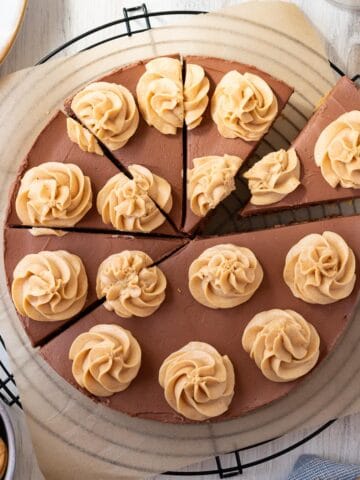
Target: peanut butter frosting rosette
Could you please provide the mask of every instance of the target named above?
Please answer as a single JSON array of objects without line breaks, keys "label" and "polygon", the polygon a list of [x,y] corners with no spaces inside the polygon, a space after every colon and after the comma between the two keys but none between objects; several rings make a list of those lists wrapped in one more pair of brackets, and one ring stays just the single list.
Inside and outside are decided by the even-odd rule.
[{"label": "peanut butter frosting rosette", "polygon": [[248,184],[251,194],[250,202],[254,205],[267,205],[275,203],[279,201],[292,192],[300,185],[300,162],[295,150],[292,148],[287,151],[283,149],[270,153],[265,156],[243,175],[248,180]]},{"label": "peanut butter frosting rosette", "polygon": [[146,253],[139,251],[126,251],[112,255],[104,260],[101,264],[98,271],[96,285],[97,294],[98,298],[106,298],[104,305],[108,310],[113,311],[119,316],[125,318],[134,316],[139,317],[147,317],[154,313],[160,306],[165,298],[165,291],[167,283],[165,275],[157,266],[153,266],[153,261]]},{"label": "peanut butter frosting rosette", "polygon": [[347,113],[340,116],[326,127],[321,133],[315,145],[314,154],[316,165],[320,167],[323,177],[333,189],[339,185],[344,188],[360,188],[360,111],[355,110]]},{"label": "peanut butter frosting rosette", "polygon": [[353,252],[341,236],[333,232],[326,231],[322,234],[311,234],[304,237],[290,249],[287,255],[283,274],[284,280],[292,292],[294,296],[312,304],[330,304],[348,297],[353,290],[356,279],[356,260]]},{"label": "peanut butter frosting rosette", "polygon": [[298,313],[292,310],[273,309],[261,312],[254,316],[245,328],[242,339],[243,348],[255,362],[265,377],[274,382],[285,382],[294,380],[307,374],[317,363],[319,356],[320,338],[314,326],[308,322]]},{"label": "peanut butter frosting rosette", "polygon": [[247,72],[242,74],[235,70],[233,70],[225,74],[217,86],[211,100],[211,114],[220,134],[226,138],[240,138],[246,141],[257,141],[261,139],[263,135],[267,133],[278,112],[278,106],[277,99],[269,85],[259,76]]},{"label": "peanut butter frosting rosette", "polygon": [[213,209],[236,188],[234,178],[243,162],[240,157],[227,155],[222,156],[208,156],[193,159],[194,168],[188,169],[187,178],[188,187],[187,190],[187,195],[190,202],[190,207],[193,213],[198,216],[203,217],[212,209]]},{"label": "peanut butter frosting rosette", "polygon": [[220,355],[216,349],[207,343],[199,342],[190,342],[182,348],[168,356],[162,364],[159,373],[159,382],[164,391],[166,401],[176,411],[190,420],[201,421],[221,415],[228,410],[234,394],[235,377],[233,365],[228,357]]},{"label": "peanut butter frosting rosette", "polygon": [[207,249],[196,259],[191,264],[189,270],[189,288],[191,293],[195,300],[207,307],[215,309],[222,308],[231,308],[239,305],[249,300],[260,286],[263,278],[263,271],[261,265],[252,251],[247,248],[231,244],[221,244]]},{"label": "peanut butter frosting rosette", "polygon": [[171,188],[169,184],[165,179],[153,174],[147,169],[139,165],[130,165],[129,170],[133,178],[131,179],[122,172],[110,178],[98,194],[97,199],[97,209],[104,223],[111,224],[115,229],[125,231],[151,232],[163,224],[166,220],[164,216],[156,205],[155,202],[166,212],[170,211],[172,207],[172,201]]},{"label": "peanut butter frosting rosette", "polygon": [[85,176],[77,165],[57,162],[47,162],[28,170],[22,178],[19,190],[16,199],[16,212],[21,222],[25,225],[33,226],[66,227],[72,227],[81,220],[92,207],[92,192],[90,178]]},{"label": "peanut butter frosting rosette", "polygon": [[42,251],[38,253],[26,255],[17,265],[13,273],[13,279],[11,291],[13,301],[18,312],[22,315],[37,321],[62,321],[72,318],[81,311],[85,304],[88,290],[88,282],[86,272],[81,259],[77,256],[66,251],[61,250],[57,251]]},{"label": "peanut butter frosting rosette", "polygon": [[69,355],[69,359],[72,360],[72,373],[77,383],[93,395],[100,397],[108,397],[116,393],[127,389],[138,373],[141,365],[141,350],[139,344],[130,331],[126,330],[119,325],[103,324],[98,324],[93,327],[87,332],[80,334],[73,342],[70,348]]},{"label": "peanut butter frosting rosette", "polygon": [[139,114],[134,97],[127,88],[119,84],[104,82],[96,82],[88,85],[74,96],[71,103],[71,108],[79,120],[107,147],[113,151],[122,148],[135,133],[139,123]]},{"label": "peanut butter frosting rosette", "polygon": [[184,104],[185,122],[189,130],[196,128],[200,124],[209,101],[208,93],[210,85],[209,81],[205,74],[204,70],[201,66],[194,64],[186,64],[186,72],[184,86]]},{"label": "peanut butter frosting rosette", "polygon": [[176,134],[177,129],[183,127],[184,113],[182,75],[180,61],[174,58],[160,57],[150,61],[145,65],[146,71],[139,79],[136,90],[137,98],[140,110],[144,119],[148,125],[153,126],[163,134]]},{"label": "peanut butter frosting rosette", "polygon": [[102,150],[97,141],[94,135],[88,130],[75,120],[71,118],[67,118],[67,132],[69,137],[71,141],[75,143],[79,146],[81,150],[91,153],[95,153],[102,156],[103,154]]},{"label": "peanut butter frosting rosette", "polygon": [[128,167],[129,171],[137,184],[143,191],[147,192],[149,196],[164,212],[168,213],[172,210],[173,202],[170,183],[164,178],[154,174],[147,168],[141,165],[133,164]]}]

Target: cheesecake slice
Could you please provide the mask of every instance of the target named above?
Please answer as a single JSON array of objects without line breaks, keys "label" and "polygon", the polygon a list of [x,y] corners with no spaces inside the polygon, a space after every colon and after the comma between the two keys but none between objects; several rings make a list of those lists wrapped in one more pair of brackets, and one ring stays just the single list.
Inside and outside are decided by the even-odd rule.
[{"label": "cheesecake slice", "polygon": [[[156,263],[185,244],[186,240],[181,239],[147,238],[137,238],[129,236],[120,236],[108,234],[100,234],[80,232],[71,232],[61,237],[50,235],[32,236],[27,229],[19,228],[5,228],[4,235],[4,259],[7,283],[10,290],[13,279],[13,273],[17,264],[28,254],[33,254],[43,251],[66,251],[79,257],[84,265],[88,280],[88,288],[84,310],[93,305],[98,301],[96,293],[96,277],[98,268],[103,260],[114,253],[118,253],[124,250],[139,250],[145,252]],[[65,321],[39,321],[17,314],[30,339],[31,343],[35,346],[40,344],[63,328],[69,322],[75,320],[71,318]],[[75,317],[81,316],[81,312]]]},{"label": "cheesecake slice", "polygon": [[[335,186],[331,185],[323,175],[321,167],[316,164],[315,151],[318,140],[322,134],[322,145],[318,144],[319,153],[317,157],[321,157],[321,150],[332,144],[336,135],[340,135],[337,147],[343,143],[343,133],[347,134],[345,130],[350,131],[352,122],[354,128],[353,133],[354,137],[348,147],[354,149],[352,162],[354,165],[352,174],[358,178],[360,173],[360,91],[356,84],[346,77],[342,77],[322,101],[306,125],[293,142],[291,146],[295,151],[300,163],[300,185],[293,191],[275,203],[260,205],[255,205],[249,201],[240,213],[241,216],[246,216],[295,208],[338,201],[355,199],[360,197],[360,179],[357,187],[350,187],[346,188],[340,183]],[[350,119],[355,115],[348,112],[357,112],[355,122]],[[344,148],[339,155],[348,155]],[[332,124],[331,131],[328,127]]]},{"label": "cheesecake slice", "polygon": [[[195,232],[211,213],[213,206],[206,215],[201,217],[195,209],[191,207],[189,176],[189,170],[194,169],[194,159],[210,156],[222,157],[225,155],[230,156],[230,170],[229,175],[236,176],[238,169],[247,160],[283,109],[294,91],[292,87],[253,66],[216,58],[196,56],[184,56],[185,65],[194,64],[203,68],[205,75],[210,80],[209,97],[209,103],[200,124],[195,128],[187,130],[186,152],[187,160],[187,195],[188,199],[184,227],[184,232]],[[214,122],[220,117],[214,104],[214,95],[216,89],[226,74],[230,75],[228,83],[232,88],[237,80],[239,85],[235,88],[232,97],[245,102],[244,98],[247,94],[246,77],[250,75],[250,81],[254,80],[258,82],[257,76],[268,85],[275,96],[274,105],[269,106],[269,120],[265,128],[260,128],[256,135],[250,131],[245,132],[237,128],[236,121],[232,124],[235,130],[231,132],[229,128],[223,128]],[[236,117],[236,109],[241,109],[239,105],[231,105],[232,111],[227,112],[228,116]],[[264,97],[269,93],[264,85],[260,84],[260,88],[265,88]],[[260,105],[263,101],[266,105],[267,98],[259,98]],[[236,185],[232,184],[228,190],[234,189]],[[218,107],[221,115],[221,99]],[[257,95],[261,94],[256,84]],[[239,157],[241,162],[237,161],[235,157]],[[243,95],[242,100],[239,94]],[[245,141],[244,137],[249,137]],[[231,180],[227,179],[227,184]]]},{"label": "cheesecake slice", "polygon": [[[171,185],[172,203],[172,209],[166,213],[176,228],[180,230],[182,222],[183,196],[183,151],[182,128],[178,128],[174,134],[164,134],[153,126],[149,126],[140,111],[138,113],[137,126],[135,131],[131,131],[131,136],[121,148],[116,148],[113,141],[106,150],[107,154],[117,161],[120,167],[127,169],[134,164],[143,166],[156,175],[166,180]],[[137,86],[141,77],[146,71],[146,65],[149,61],[142,61],[120,68],[101,78],[95,82],[106,82],[123,86],[131,93],[133,98],[137,99]],[[72,101],[74,96],[65,102],[65,108],[68,114],[82,120],[78,112],[74,112]],[[180,55],[172,55],[168,58],[178,61],[181,73]]]},{"label": "cheesecake slice", "polygon": [[[104,223],[100,214],[97,209],[97,195],[109,180],[120,173],[119,168],[112,163],[105,155],[82,150],[79,145],[70,139],[67,126],[67,117],[60,110],[51,120],[39,135],[20,168],[18,175],[11,190],[6,222],[8,226],[24,224],[19,217],[16,207],[17,197],[25,174],[35,167],[40,167],[44,164],[56,162],[67,165],[74,165],[79,168],[83,176],[89,178],[91,183],[92,197],[89,201],[89,208],[81,219],[74,224],[65,224],[64,228],[71,227],[102,230],[117,230],[115,226],[110,223]],[[82,200],[77,199],[83,194],[84,187],[78,177],[78,170],[74,172],[65,172],[69,177],[73,174],[72,180],[67,181],[66,188],[71,184],[70,189],[74,191],[73,198],[81,204]],[[149,199],[154,211],[160,219],[161,225],[152,232],[167,235],[175,235],[176,231],[166,220],[164,216],[153,203],[151,199]],[[33,223],[26,216],[25,225],[30,226],[45,227],[50,228],[63,226],[63,221],[48,221],[43,225],[37,221]],[[33,199],[34,194],[44,195],[34,186],[31,194]],[[43,209],[45,203],[49,204],[47,209],[51,211],[50,198],[41,202]],[[102,153],[101,147],[97,144],[98,152]],[[51,192],[47,192],[46,196],[51,196]],[[36,180],[36,173],[32,180]],[[61,199],[60,202],[64,202],[66,207],[66,202]],[[27,209],[25,203],[23,208]],[[27,203],[28,198],[23,202]],[[59,168],[64,168],[61,164]]]}]

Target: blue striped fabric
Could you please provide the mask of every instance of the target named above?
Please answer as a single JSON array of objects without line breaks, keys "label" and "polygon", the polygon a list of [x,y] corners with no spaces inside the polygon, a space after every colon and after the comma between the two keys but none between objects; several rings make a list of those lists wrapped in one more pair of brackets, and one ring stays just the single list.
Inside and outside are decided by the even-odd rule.
[{"label": "blue striped fabric", "polygon": [[360,465],[350,464],[341,464],[312,455],[303,455],[298,459],[288,480],[357,480],[360,476]]}]

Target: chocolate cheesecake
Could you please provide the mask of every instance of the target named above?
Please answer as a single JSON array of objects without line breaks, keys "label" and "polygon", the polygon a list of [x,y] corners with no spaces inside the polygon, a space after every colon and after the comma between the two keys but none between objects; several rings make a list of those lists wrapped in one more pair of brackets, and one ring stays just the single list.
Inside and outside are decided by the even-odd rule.
[{"label": "chocolate cheesecake", "polygon": [[[156,128],[148,126],[141,114],[137,129],[121,148],[116,149],[112,146],[110,154],[126,169],[135,163],[146,167],[153,173],[165,179],[170,183],[173,197],[173,206],[168,215],[177,229],[189,233],[195,232],[197,228],[205,219],[194,213],[186,199],[186,188],[189,192],[188,180],[189,170],[194,167],[193,160],[200,157],[218,155],[228,155],[241,158],[238,160],[230,159],[238,163],[230,176],[234,177],[241,165],[255,149],[263,135],[267,132],[273,122],[282,111],[293,91],[291,87],[254,67],[247,65],[215,58],[196,57],[188,56],[183,59],[183,69],[186,76],[188,65],[195,65],[203,68],[210,87],[207,96],[212,98],[216,85],[226,73],[233,71],[254,75],[265,81],[276,97],[276,113],[269,123],[268,127],[255,141],[238,138],[224,138],[220,133],[210,114],[210,103],[205,109],[201,122],[191,129],[187,125],[183,125],[183,132],[179,127],[174,134],[164,134]],[[129,90],[135,99],[137,93],[137,101],[140,106],[142,89],[138,90],[139,80],[146,72],[146,68],[153,60],[145,62],[139,62],[125,67],[101,78],[93,85],[100,85],[99,81],[120,85]],[[81,107],[78,112],[73,111],[79,102],[83,108],[84,103],[82,98],[78,103],[76,95],[65,102],[65,107],[68,114],[73,116],[84,123],[81,117]],[[187,116],[186,107],[196,108],[197,99],[191,99],[191,90],[199,88],[196,84],[189,86],[190,98],[184,100],[183,114],[186,121]],[[186,79],[182,79],[178,80],[184,83],[184,94],[187,88]],[[175,55],[167,58],[174,59],[180,59]],[[201,103],[206,99],[200,98]],[[200,93],[196,92],[195,97]]]},{"label": "chocolate cheesecake", "polygon": [[[183,179],[184,173],[183,144],[181,127],[175,134],[165,135],[155,128],[148,126],[142,115],[140,115],[138,126],[135,133],[123,146],[108,153],[125,169],[134,164],[141,165],[149,169],[153,173],[170,182],[173,201],[173,206],[168,215],[177,229],[181,229],[182,222],[183,196]],[[130,91],[134,98],[136,98],[136,88],[139,80],[146,70],[147,61],[141,61],[121,68],[97,80],[97,82],[106,82],[122,85]],[[65,109],[69,115],[79,118],[71,107],[72,97],[65,102]],[[180,61],[179,55],[174,55],[169,57]]]},{"label": "chocolate cheesecake", "polygon": [[[253,66],[210,57],[172,55],[138,62],[118,69],[87,85],[64,103],[67,116],[59,111],[41,132],[19,170],[10,198],[4,233],[4,259],[7,281],[19,318],[33,346],[40,346],[40,354],[63,379],[102,405],[135,417],[173,423],[231,420],[262,407],[290,393],[333,350],[352,316],[359,292],[360,224],[357,217],[343,217],[257,231],[210,237],[195,236],[214,210],[235,188],[234,178],[282,111],[294,89]],[[333,200],[355,197],[356,189],[329,187],[312,157],[318,136],[336,117],[359,107],[357,89],[344,78],[333,89],[293,145],[302,165],[302,184],[276,205],[298,197],[289,207],[310,203],[307,196],[331,189]]]},{"label": "chocolate cheesecake", "polygon": [[[211,105],[209,105],[204,114],[202,122],[195,128],[187,131],[186,149],[187,161],[187,169],[194,168],[193,159],[211,155],[220,156],[227,155],[240,157],[244,163],[258,146],[260,139],[255,141],[248,141],[241,138],[226,138],[220,134],[211,114]],[[210,82],[209,96],[210,100],[214,96],[215,89],[225,74],[232,71],[236,71],[242,74],[248,73],[259,77],[265,81],[276,97],[277,101],[277,113],[270,123],[269,128],[283,109],[291,96],[293,89],[285,83],[277,79],[253,66],[248,65],[216,58],[195,56],[185,56],[185,64],[193,64],[201,66]],[[188,201],[186,211],[186,216],[184,226],[184,231],[189,232],[195,231],[200,223],[204,222],[206,218],[202,218],[194,214],[190,207]],[[263,135],[268,131],[266,130]]]},{"label": "chocolate cheesecake", "polygon": [[[96,275],[101,262],[110,255],[126,250],[141,250],[148,254],[155,263],[173,252],[186,243],[185,239],[145,238],[137,238],[129,236],[121,236],[80,232],[71,232],[62,237],[57,237],[53,235],[47,235],[36,237],[32,236],[26,229],[18,228],[5,228],[4,235],[4,259],[7,281],[10,290],[13,279],[13,273],[16,266],[26,255],[33,254],[43,251],[52,251],[65,250],[80,257],[84,265],[88,280],[88,289],[83,310],[97,304],[98,300],[96,293]],[[19,314],[20,319],[32,343],[35,347],[60,330],[69,322],[75,321],[73,317],[65,321],[37,321]]]},{"label": "chocolate cheesecake", "polygon": [[[26,158],[21,165],[18,174],[11,191],[6,221],[6,226],[17,226],[22,224],[16,212],[16,199],[24,176],[30,169],[40,166],[46,162],[56,162],[74,165],[80,168],[84,176],[90,178],[92,190],[92,204],[90,209],[82,219],[75,224],[77,228],[101,230],[116,230],[113,225],[104,223],[97,209],[96,204],[97,195],[104,186],[108,180],[120,173],[120,169],[111,162],[106,156],[81,150],[77,144],[70,140],[67,130],[67,118],[62,112],[58,112],[39,135]],[[156,229],[156,233],[168,235],[175,235],[177,231],[164,219],[162,225]],[[49,228],[59,226],[55,221],[53,225],[49,223],[45,226]],[[42,227],[38,222],[35,226]],[[158,216],[163,216],[160,211]]]},{"label": "chocolate cheesecake", "polygon": [[346,77],[342,77],[322,101],[304,128],[290,146],[296,151],[300,164],[300,185],[293,191],[275,203],[260,205],[254,205],[249,201],[239,215],[246,216],[306,206],[310,205],[360,198],[360,188],[345,188],[339,184],[335,187],[330,185],[324,177],[320,167],[316,164],[314,154],[317,141],[324,130],[332,123],[348,112],[355,111],[360,111],[360,90],[353,82]]},{"label": "chocolate cheesecake", "polygon": [[[158,382],[158,371],[165,358],[188,342],[205,342],[213,346],[220,352],[229,356],[235,368],[235,394],[228,411],[214,420],[227,420],[243,415],[282,397],[301,384],[302,379],[278,384],[265,378],[241,346],[244,329],[255,314],[275,308],[295,310],[311,323],[320,335],[320,361],[324,359],[331,351],[351,319],[351,314],[358,298],[359,277],[352,293],[347,298],[328,305],[316,305],[307,303],[295,297],[282,278],[286,255],[291,247],[306,235],[331,231],[341,235],[355,253],[357,269],[359,268],[360,250],[357,240],[360,234],[360,224],[357,217],[344,217],[254,232],[202,239],[198,237],[159,265],[167,280],[166,299],[156,313],[146,318],[122,318],[100,306],[90,314],[85,316],[42,348],[40,352],[45,359],[66,381],[79,388],[72,375],[72,364],[68,357],[71,344],[77,336],[98,324],[117,324],[132,332],[142,348],[142,363],[139,374],[128,389],[108,397],[95,399],[112,408],[136,417],[175,423],[185,423],[189,421],[170,408],[164,398],[163,392]],[[265,276],[260,286],[248,301],[234,308],[224,309],[207,308],[196,301],[189,291],[188,273],[191,263],[206,249],[221,244],[233,244],[252,249],[262,267]],[[272,244],[272,254],[268,251]]]}]

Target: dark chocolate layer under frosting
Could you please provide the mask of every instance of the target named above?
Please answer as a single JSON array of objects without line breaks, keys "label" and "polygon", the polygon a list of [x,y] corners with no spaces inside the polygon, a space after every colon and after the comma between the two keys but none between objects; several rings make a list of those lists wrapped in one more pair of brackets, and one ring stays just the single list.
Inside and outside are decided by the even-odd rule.
[{"label": "dark chocolate layer under frosting", "polygon": [[[359,278],[352,294],[348,298],[329,305],[312,305],[295,298],[284,281],[282,275],[286,255],[290,248],[304,236],[311,233],[322,233],[328,229],[341,235],[353,250],[357,258],[357,268],[359,268],[360,250],[358,240],[360,233],[360,223],[354,217],[343,217],[261,231],[202,239],[196,239],[159,265],[167,278],[166,299],[157,312],[146,318],[134,318],[123,319],[108,311],[102,306],[83,318],[41,349],[41,354],[62,377],[76,387],[71,371],[71,362],[68,358],[68,351],[75,337],[98,323],[114,323],[130,330],[140,343],[143,355],[142,366],[137,377],[126,391],[99,401],[112,408],[138,417],[175,423],[186,423],[190,422],[170,408],[164,398],[163,391],[158,382],[158,371],[163,360],[170,354],[191,341],[200,341],[210,343],[223,355],[227,354],[235,366],[235,395],[228,411],[217,420],[232,419],[265,405],[283,396],[299,385],[302,380],[285,383],[275,383],[267,380],[242,348],[241,339],[245,326],[256,313],[275,308],[295,310],[315,326],[321,338],[320,361],[332,350],[349,321],[357,298]],[[205,249],[223,243],[231,243],[250,248],[255,254],[264,269],[263,282],[250,300],[234,309],[214,310],[203,306],[194,300],[188,289],[188,270],[190,265]]]}]

